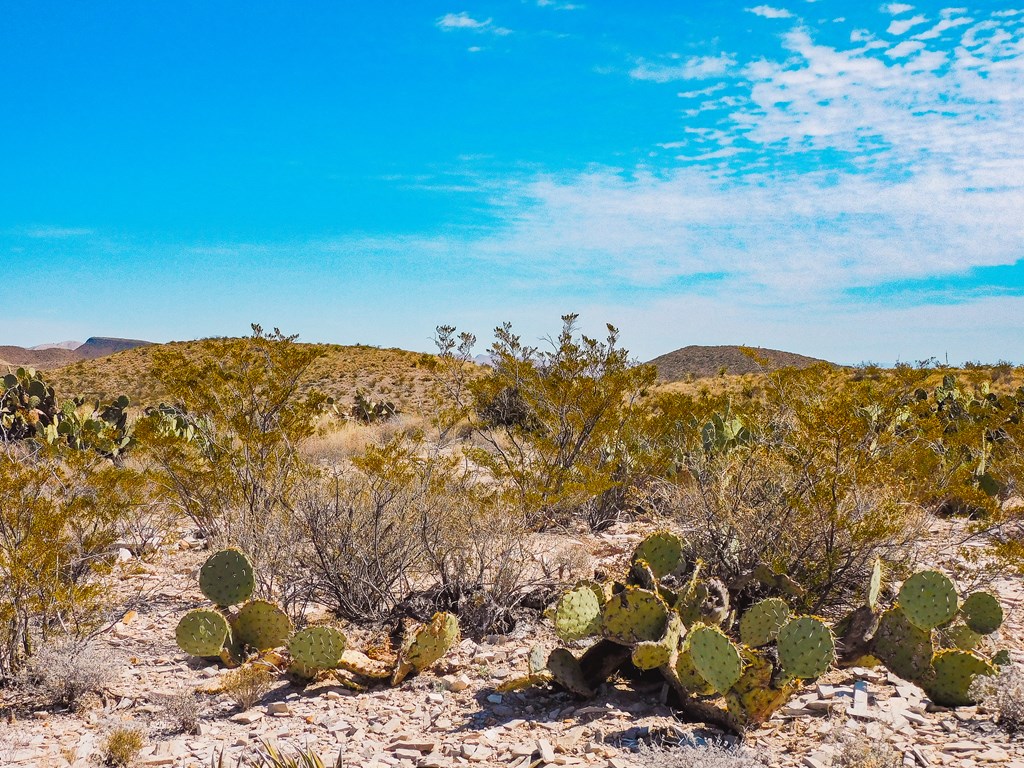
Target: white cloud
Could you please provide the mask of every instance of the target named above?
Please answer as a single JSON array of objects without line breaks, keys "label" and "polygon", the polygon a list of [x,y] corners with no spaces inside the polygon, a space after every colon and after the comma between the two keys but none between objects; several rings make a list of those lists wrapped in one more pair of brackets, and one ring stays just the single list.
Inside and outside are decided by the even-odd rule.
[{"label": "white cloud", "polygon": [[887,28],[887,33],[891,35],[902,35],[913,27],[928,21],[927,17],[923,15],[916,15],[908,19],[893,20]]},{"label": "white cloud", "polygon": [[792,18],[793,15],[790,11],[766,5],[761,5],[756,7],[745,9],[749,12],[767,18],[773,19]]},{"label": "white cloud", "polygon": [[27,237],[35,239],[64,239],[69,238],[82,237],[94,234],[93,230],[85,228],[80,228],[49,226],[31,227],[23,232]]},{"label": "white cloud", "polygon": [[556,0],[537,0],[537,5],[540,7],[546,7],[555,10],[563,10],[565,11],[580,10],[586,6],[579,4],[564,2],[556,2]]},{"label": "white cloud", "polygon": [[726,87],[726,83],[718,83],[718,84],[697,90],[676,93],[679,98],[696,98],[710,95]]},{"label": "white cloud", "polygon": [[887,50],[885,54],[891,58],[903,58],[925,48],[925,43],[914,40],[906,40]]},{"label": "white cloud", "polygon": [[692,57],[677,63],[657,63],[640,60],[634,68],[629,73],[633,79],[663,83],[678,80],[696,80],[722,76],[735,66],[736,60],[732,54],[725,53],[715,56],[704,56]]},{"label": "white cloud", "polygon": [[882,6],[881,10],[891,15],[899,15],[910,11],[914,9],[914,6],[902,3],[891,3]]},{"label": "white cloud", "polygon": [[472,17],[466,12],[448,13],[436,20],[435,26],[444,31],[462,30],[476,32],[486,32],[498,35],[508,35],[513,31],[507,28],[494,25],[492,19],[479,20]]},{"label": "white cloud", "polygon": [[947,30],[973,23],[973,18],[961,16],[954,18],[944,18],[932,27],[925,31],[914,35],[912,39],[919,40],[926,40],[935,39],[941,36]]}]

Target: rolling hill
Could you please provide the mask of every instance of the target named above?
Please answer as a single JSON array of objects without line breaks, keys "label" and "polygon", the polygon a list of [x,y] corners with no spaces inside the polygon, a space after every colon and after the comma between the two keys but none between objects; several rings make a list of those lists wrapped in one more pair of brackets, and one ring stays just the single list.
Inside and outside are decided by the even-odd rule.
[{"label": "rolling hill", "polygon": [[148,341],[107,337],[90,337],[84,344],[68,347],[66,342],[58,345],[41,345],[31,348],[12,346],[0,346],[0,366],[5,367],[29,366],[41,370],[50,370],[79,361],[101,358],[122,351],[152,344]]},{"label": "rolling hill", "polygon": [[665,354],[647,362],[657,367],[659,379],[669,382],[684,381],[693,378],[707,378],[723,374],[738,375],[763,372],[784,367],[804,368],[827,361],[794,353],[764,348],[752,348],[734,345],[714,346],[690,345]]},{"label": "rolling hill", "polygon": [[[429,392],[434,380],[431,370],[433,356],[399,349],[385,349],[363,345],[353,346],[318,344],[324,355],[314,362],[301,384],[302,389],[317,388],[334,398],[342,406],[350,406],[357,390],[374,400],[384,399],[394,401],[402,411],[418,411],[427,405]],[[126,394],[137,405],[156,404],[167,397],[153,371],[154,351],[167,346],[177,347],[189,357],[206,355],[212,344],[206,340],[136,347],[97,359],[77,361],[49,371],[46,377],[64,396],[83,395],[104,399]]]}]

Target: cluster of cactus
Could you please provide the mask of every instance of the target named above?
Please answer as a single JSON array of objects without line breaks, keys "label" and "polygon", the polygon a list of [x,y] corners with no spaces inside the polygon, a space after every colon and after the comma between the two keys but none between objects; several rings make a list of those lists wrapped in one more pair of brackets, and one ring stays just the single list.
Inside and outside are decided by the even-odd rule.
[{"label": "cluster of cactus", "polygon": [[[741,613],[732,608],[729,592],[719,580],[701,576],[701,563],[688,564],[680,537],[663,530],[645,538],[634,551],[628,576],[624,582],[584,582],[563,594],[549,613],[562,642],[597,639],[579,658],[567,648],[556,648],[545,660],[539,651],[531,654],[528,675],[505,683],[504,690],[551,681],[582,697],[593,695],[597,687],[619,671],[629,676],[658,669],[675,693],[678,706],[690,717],[738,731],[763,723],[808,680],[815,679],[836,666],[887,664],[895,673],[922,686],[936,704],[955,706],[967,703],[973,677],[994,672],[993,663],[975,651],[983,635],[996,631],[1003,617],[996,598],[979,591],[960,604],[951,581],[933,570],[915,574],[902,586],[897,603],[884,611],[878,605],[883,566],[876,561],[864,604],[833,627],[819,617],[794,614],[786,600],[775,595],[755,603]],[[778,593],[792,593],[800,588],[789,580],[767,573],[758,579]]]},{"label": "cluster of cactus", "polygon": [[110,458],[116,457],[132,444],[132,427],[128,418],[129,398],[122,396],[107,404],[78,398],[60,403],[52,386],[47,384],[40,373],[31,368],[18,368],[16,372],[5,375],[0,393],[0,441],[36,438],[52,443],[62,440],[73,448],[80,449],[91,448]]},{"label": "cluster of cactus", "polygon": [[360,392],[356,392],[355,401],[350,411],[350,416],[361,423],[368,424],[387,421],[394,417],[399,412],[396,404],[391,401],[371,401]]},{"label": "cluster of cactus", "polygon": [[53,387],[48,385],[39,373],[32,368],[19,367],[14,373],[7,374],[3,378],[0,393],[0,440],[9,441],[45,436],[48,430],[55,430],[60,410]]},{"label": "cluster of cactus", "polygon": [[387,680],[396,685],[410,675],[420,672],[438,661],[459,638],[458,618],[448,613],[436,613],[432,620],[409,631],[397,655],[382,660],[349,648],[345,634],[332,626],[318,625],[294,631],[291,620],[280,606],[265,600],[254,600],[255,576],[253,566],[245,554],[236,549],[227,549],[211,554],[200,570],[198,586],[214,607],[191,610],[178,623],[175,634],[178,646],[190,655],[219,659],[231,667],[250,662],[271,665],[300,680],[309,681],[324,673],[346,671],[356,678],[342,681],[359,688],[363,681]]},{"label": "cluster of cactus", "polygon": [[56,435],[66,440],[71,447],[81,449],[89,447],[108,457],[116,457],[129,448],[133,441],[133,429],[128,419],[129,397],[122,395],[110,403],[102,404],[98,401],[88,401],[83,398],[76,398],[62,406],[56,428]]},{"label": "cluster of cactus", "polygon": [[752,438],[752,433],[742,418],[731,414],[727,408],[724,414],[713,414],[711,420],[705,424],[701,430],[702,443],[706,453],[726,453],[736,447],[749,444]]}]

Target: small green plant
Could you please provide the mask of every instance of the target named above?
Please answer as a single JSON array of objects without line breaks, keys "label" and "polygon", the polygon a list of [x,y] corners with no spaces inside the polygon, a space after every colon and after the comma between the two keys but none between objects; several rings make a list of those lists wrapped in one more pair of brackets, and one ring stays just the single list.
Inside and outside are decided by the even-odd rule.
[{"label": "small green plant", "polygon": [[227,673],[223,680],[223,691],[243,710],[248,710],[264,696],[269,691],[274,680],[273,676],[266,667],[253,664],[242,666]]},{"label": "small green plant", "polygon": [[133,764],[139,752],[145,744],[145,738],[141,728],[134,726],[116,726],[106,735],[102,746],[104,763],[115,768],[126,768]]}]

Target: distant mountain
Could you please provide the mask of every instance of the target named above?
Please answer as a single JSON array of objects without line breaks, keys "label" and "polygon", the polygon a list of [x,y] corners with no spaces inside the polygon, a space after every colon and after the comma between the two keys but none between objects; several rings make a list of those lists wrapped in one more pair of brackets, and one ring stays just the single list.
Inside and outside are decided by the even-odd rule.
[{"label": "distant mountain", "polygon": [[49,370],[77,362],[103,357],[126,350],[149,345],[153,342],[140,340],[102,337],[91,337],[83,344],[72,342],[63,342],[59,344],[46,344],[31,348],[26,348],[15,346],[0,346],[0,369],[5,370],[9,367],[28,366],[43,370]]},{"label": "distant mountain", "polygon": [[73,350],[83,345],[82,342],[70,340],[61,342],[36,345],[28,348],[31,351],[40,351],[50,349],[60,349]]},{"label": "distant mountain", "polygon": [[732,374],[758,373],[784,367],[804,368],[815,364],[829,362],[820,359],[773,349],[744,347],[735,345],[713,346],[692,345],[675,350],[648,361],[657,367],[659,378],[668,381],[683,381],[691,377],[698,378],[713,377],[721,373]]}]

